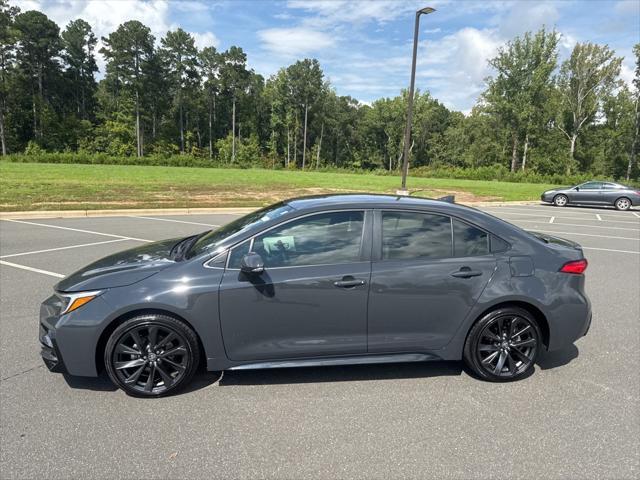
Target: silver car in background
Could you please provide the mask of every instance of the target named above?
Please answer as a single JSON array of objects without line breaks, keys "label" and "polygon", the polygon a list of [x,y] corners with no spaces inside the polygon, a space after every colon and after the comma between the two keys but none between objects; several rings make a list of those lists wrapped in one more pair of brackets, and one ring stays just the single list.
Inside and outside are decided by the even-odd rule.
[{"label": "silver car in background", "polygon": [[541,196],[541,200],[555,205],[561,207],[570,204],[582,205],[613,206],[619,210],[627,210],[634,206],[640,205],[640,189],[634,188],[620,184],[611,182],[593,181],[589,181],[576,186],[549,190],[544,192]]}]

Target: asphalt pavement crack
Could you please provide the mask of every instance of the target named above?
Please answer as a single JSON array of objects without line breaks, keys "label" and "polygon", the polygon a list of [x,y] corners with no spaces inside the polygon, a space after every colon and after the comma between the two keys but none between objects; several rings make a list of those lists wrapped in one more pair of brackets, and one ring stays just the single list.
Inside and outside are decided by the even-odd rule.
[{"label": "asphalt pavement crack", "polygon": [[30,372],[37,369],[44,367],[44,365],[37,365],[21,372],[11,375],[10,376],[1,378],[0,381],[5,381],[22,375]]}]

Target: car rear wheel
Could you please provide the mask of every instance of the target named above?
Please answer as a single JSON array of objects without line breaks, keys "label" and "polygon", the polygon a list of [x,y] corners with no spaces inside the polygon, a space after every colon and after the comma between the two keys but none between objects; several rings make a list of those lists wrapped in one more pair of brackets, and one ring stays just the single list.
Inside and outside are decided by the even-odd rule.
[{"label": "car rear wheel", "polygon": [[559,194],[561,195],[556,195],[553,200],[554,205],[560,207],[566,206],[568,202],[568,197],[565,195]]},{"label": "car rear wheel", "polygon": [[154,314],[135,317],[123,323],[112,333],[105,348],[104,361],[107,372],[112,381],[128,394],[141,397],[159,397],[178,391],[189,383],[198,366],[199,360],[199,350],[196,335],[186,324],[172,317]]},{"label": "car rear wheel", "polygon": [[541,344],[541,335],[539,327],[536,321],[528,311],[515,307],[509,307],[495,310],[485,315],[474,324],[466,340],[464,351],[464,361],[479,378],[489,381],[502,382],[517,380],[529,374],[534,367]]},{"label": "car rear wheel", "polygon": [[630,209],[631,205],[631,201],[627,198],[626,197],[622,197],[617,199],[614,205],[617,210],[626,210]]}]

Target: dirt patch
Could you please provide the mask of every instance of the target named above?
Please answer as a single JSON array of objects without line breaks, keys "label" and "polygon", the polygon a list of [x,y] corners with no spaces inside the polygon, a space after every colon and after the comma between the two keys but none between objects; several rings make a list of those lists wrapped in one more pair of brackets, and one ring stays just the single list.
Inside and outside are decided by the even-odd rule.
[{"label": "dirt patch", "polygon": [[[188,188],[173,186],[163,187],[163,191],[129,191],[118,194],[112,191],[109,196],[115,198],[121,197],[121,200],[103,200],[99,194],[85,200],[37,201],[21,204],[0,204],[0,209],[7,211],[18,208],[34,210],[82,208],[87,209],[137,208],[165,208],[178,207],[182,208],[215,207],[262,206],[290,198],[310,195],[348,193],[365,193],[367,190],[320,188],[316,187],[300,188],[285,187],[260,190],[253,189],[249,190],[208,188],[204,187]],[[414,189],[410,191],[412,196],[430,198],[436,198],[447,195],[455,195],[456,201],[461,202],[491,201],[500,199],[500,197],[475,195],[466,191],[441,189]],[[395,190],[379,193],[395,194]]]}]

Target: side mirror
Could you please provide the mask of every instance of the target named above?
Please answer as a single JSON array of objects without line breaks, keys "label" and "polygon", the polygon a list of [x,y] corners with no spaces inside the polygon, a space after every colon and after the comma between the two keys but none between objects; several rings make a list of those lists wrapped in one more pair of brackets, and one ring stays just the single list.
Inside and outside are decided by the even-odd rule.
[{"label": "side mirror", "polygon": [[581,189],[577,186],[575,187],[574,188],[575,191],[579,191]]},{"label": "side mirror", "polygon": [[264,262],[261,256],[257,253],[253,252],[250,252],[242,258],[240,269],[244,274],[258,275],[264,272]]}]

